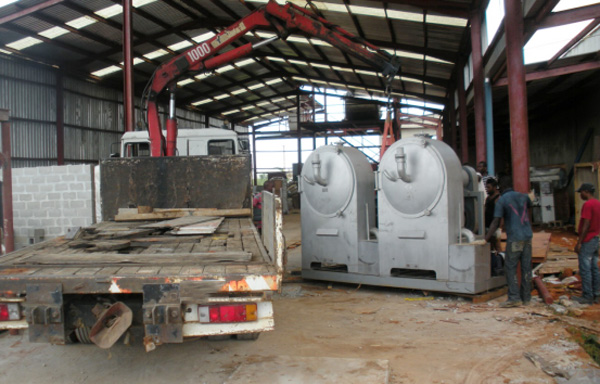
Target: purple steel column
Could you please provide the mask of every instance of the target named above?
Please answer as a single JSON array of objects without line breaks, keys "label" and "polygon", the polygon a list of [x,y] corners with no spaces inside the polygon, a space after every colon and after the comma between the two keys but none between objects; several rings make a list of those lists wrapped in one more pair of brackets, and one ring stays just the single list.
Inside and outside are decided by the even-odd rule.
[{"label": "purple steel column", "polygon": [[7,121],[1,123],[2,135],[2,163],[3,181],[2,190],[3,200],[2,198],[3,216],[4,240],[6,252],[7,253],[14,251],[14,239],[13,216],[12,182],[11,155],[11,146],[10,123]]},{"label": "purple steel column", "polygon": [[57,145],[57,165],[64,165],[64,109],[63,76],[62,69],[60,69],[57,74],[56,79],[56,123]]},{"label": "purple steel column", "polygon": [[478,9],[472,12],[470,17],[471,25],[471,39],[472,53],[473,71],[474,109],[475,127],[476,149],[476,163],[486,161],[487,155],[486,146],[485,103],[484,78],[484,73],[482,53],[481,42],[481,17]]},{"label": "purple steel column", "polygon": [[124,99],[125,127],[125,131],[134,131],[134,95],[133,72],[132,38],[132,14],[131,10],[132,6],[132,0],[123,0],[123,42],[124,64],[124,70],[123,74],[124,78],[124,91],[123,95]]},{"label": "purple steel column", "polygon": [[529,171],[530,162],[529,151],[527,94],[523,53],[523,17],[521,0],[504,0],[506,13],[505,20],[508,84],[511,142],[514,189],[519,192],[529,192],[530,188]]},{"label": "purple steel column", "polygon": [[469,159],[468,138],[467,115],[466,97],[465,93],[464,78],[464,63],[459,61],[457,72],[457,86],[459,102],[459,122],[461,135],[461,161],[463,164],[468,163]]}]

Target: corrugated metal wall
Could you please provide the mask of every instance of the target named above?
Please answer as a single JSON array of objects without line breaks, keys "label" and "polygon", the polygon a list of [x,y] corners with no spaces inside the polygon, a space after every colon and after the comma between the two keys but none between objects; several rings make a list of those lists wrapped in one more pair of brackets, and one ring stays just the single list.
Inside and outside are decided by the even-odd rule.
[{"label": "corrugated metal wall", "polygon": [[[11,118],[12,163],[14,168],[53,165],[57,165],[56,108],[56,85],[58,74],[56,69],[0,55],[0,109],[9,109]],[[122,102],[122,92],[110,88],[102,87],[87,81],[71,78],[65,76],[63,80],[64,120],[64,156],[66,164],[94,163],[115,151],[124,126],[124,114]],[[196,129],[205,128],[205,116],[190,110],[177,109],[178,125],[180,129]],[[139,107],[140,100],[136,100],[136,130],[145,129]],[[209,125],[220,127],[224,124],[221,119],[210,118]],[[160,106],[160,116],[164,128],[166,116],[164,106]],[[246,127],[235,127],[238,132],[246,132]]]}]

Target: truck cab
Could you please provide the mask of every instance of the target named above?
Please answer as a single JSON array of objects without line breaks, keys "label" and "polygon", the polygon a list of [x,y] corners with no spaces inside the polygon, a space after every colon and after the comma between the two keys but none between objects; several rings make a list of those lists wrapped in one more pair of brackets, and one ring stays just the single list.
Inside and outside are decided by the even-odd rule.
[{"label": "truck cab", "polygon": [[[207,128],[205,129],[179,129],[177,135],[176,156],[183,156],[224,155],[233,155],[247,152],[249,148],[248,140],[240,138],[235,131],[217,128]],[[124,133],[121,139],[120,151],[121,157],[148,157],[151,155],[150,146],[150,141],[148,131],[134,131]]]}]

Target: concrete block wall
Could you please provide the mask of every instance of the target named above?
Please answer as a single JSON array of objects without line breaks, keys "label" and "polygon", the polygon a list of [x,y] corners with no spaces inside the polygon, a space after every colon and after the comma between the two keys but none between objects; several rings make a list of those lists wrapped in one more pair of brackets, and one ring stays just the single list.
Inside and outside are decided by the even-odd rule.
[{"label": "concrete block wall", "polygon": [[94,167],[90,165],[67,165],[63,166],[54,166],[12,169],[13,189],[13,200],[15,243],[16,249],[21,248],[29,244],[29,238],[35,229],[43,229],[45,234],[44,239],[54,238],[65,234],[68,228],[86,226],[90,225],[95,221],[94,192]]}]

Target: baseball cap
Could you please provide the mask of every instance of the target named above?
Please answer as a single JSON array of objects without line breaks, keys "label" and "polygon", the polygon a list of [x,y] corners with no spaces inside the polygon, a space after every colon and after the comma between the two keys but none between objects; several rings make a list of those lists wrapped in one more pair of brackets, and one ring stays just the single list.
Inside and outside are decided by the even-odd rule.
[{"label": "baseball cap", "polygon": [[592,184],[588,183],[584,183],[580,185],[576,192],[583,192],[581,191],[593,192],[595,191],[595,187]]}]

